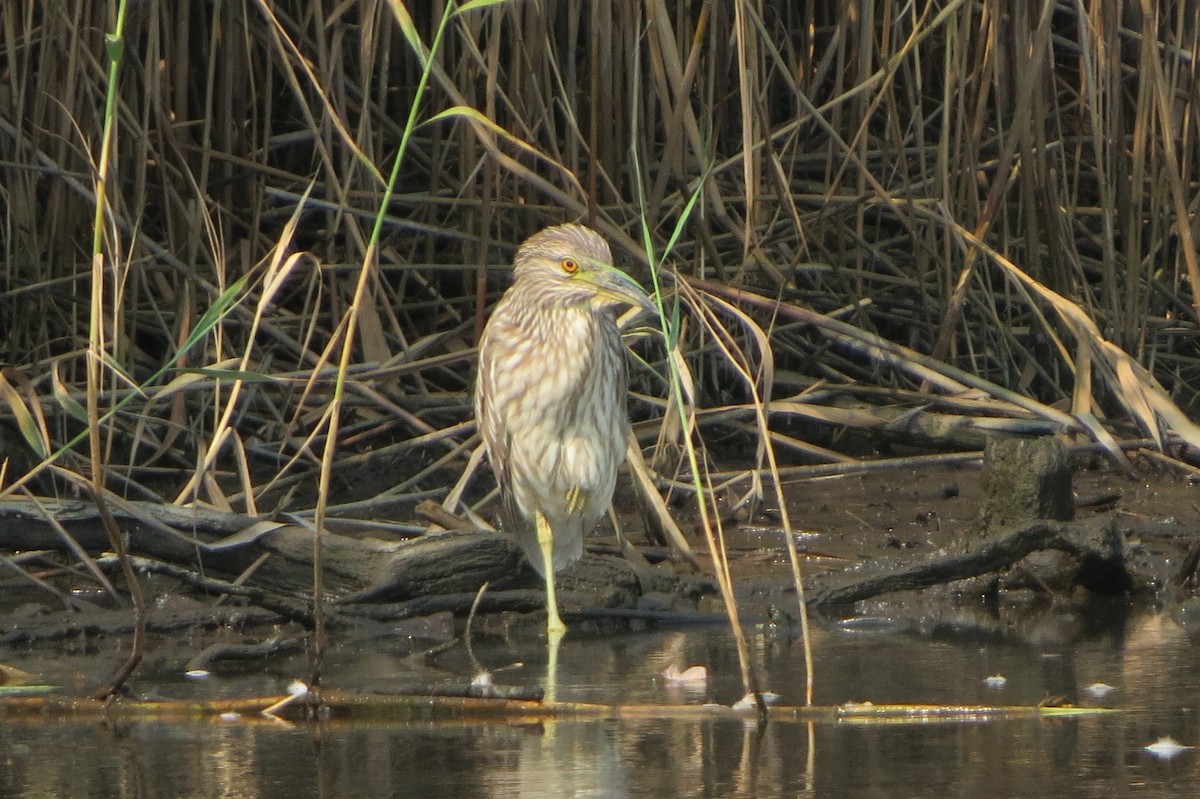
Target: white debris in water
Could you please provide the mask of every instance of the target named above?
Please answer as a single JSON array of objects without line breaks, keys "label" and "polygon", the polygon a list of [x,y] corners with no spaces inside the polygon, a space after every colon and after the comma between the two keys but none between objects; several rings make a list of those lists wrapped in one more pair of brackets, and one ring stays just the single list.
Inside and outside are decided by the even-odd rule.
[{"label": "white debris in water", "polygon": [[998,689],[1003,688],[1007,682],[1007,678],[1002,675],[997,674],[997,675],[988,676],[982,681],[988,688]]},{"label": "white debris in water", "polygon": [[893,632],[905,629],[908,625],[904,621],[888,617],[870,616],[845,618],[836,623],[837,628],[844,633],[853,634],[858,634],[884,632]]},{"label": "white debris in water", "polygon": [[207,679],[212,676],[210,671],[206,669],[192,669],[185,671],[184,676],[189,679],[198,681]]},{"label": "white debris in water", "polygon": [[1116,687],[1102,682],[1097,682],[1085,687],[1084,691],[1092,697],[1096,699],[1102,699],[1117,689]]},{"label": "white debris in water", "polygon": [[476,687],[490,687],[494,685],[492,673],[484,670],[477,673],[472,680],[471,686]]},{"label": "white debris in water", "polygon": [[223,722],[233,722],[242,720],[242,714],[235,712],[226,712],[219,714],[218,719]]},{"label": "white debris in water", "polygon": [[[758,704],[754,693],[748,693],[741,699],[732,705],[732,709],[738,711],[744,711],[757,708]],[[765,705],[770,706],[777,704],[781,698],[779,694],[765,691],[760,694]]]},{"label": "white debris in water", "polygon": [[266,716],[273,716],[275,712],[283,708],[297,700],[305,696],[309,693],[309,686],[300,680],[295,680],[290,683],[287,688],[288,695],[284,698],[259,712]]},{"label": "white debris in water", "polygon": [[868,700],[860,702],[850,701],[845,702],[840,708],[846,711],[851,712],[865,711],[874,707],[874,703]]},{"label": "white debris in water", "polygon": [[1173,758],[1186,750],[1194,749],[1194,747],[1185,745],[1179,743],[1169,736],[1165,736],[1150,744],[1144,747],[1144,750],[1156,757],[1165,760]]},{"label": "white debris in water", "polygon": [[702,665],[694,665],[681,671],[677,666],[671,664],[659,674],[669,684],[689,684],[705,683],[707,679],[707,668]]}]

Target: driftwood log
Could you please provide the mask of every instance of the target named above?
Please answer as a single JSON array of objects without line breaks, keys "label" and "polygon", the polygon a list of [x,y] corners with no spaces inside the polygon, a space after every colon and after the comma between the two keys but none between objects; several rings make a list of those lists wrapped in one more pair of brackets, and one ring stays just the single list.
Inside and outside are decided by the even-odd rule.
[{"label": "driftwood log", "polygon": [[973,541],[923,556],[879,558],[832,575],[814,580],[808,590],[808,605],[818,609],[836,608],[883,594],[925,588],[994,573],[1014,565],[1035,552],[1050,551],[1065,553],[1077,562],[1077,585],[1099,593],[1121,593],[1134,587],[1134,576],[1130,573],[1124,533],[1109,521],[1074,523],[1034,520],[978,541]]},{"label": "driftwood log", "polygon": [[[491,587],[479,610],[539,610],[544,598],[533,588],[540,583],[509,536],[486,531],[453,531],[398,541],[326,533],[322,538],[325,577],[333,614],[386,620],[447,611],[465,613],[482,583]],[[292,619],[307,623],[313,559],[313,532],[300,521],[262,521],[235,513],[132,502],[113,503],[111,509],[127,538],[127,547],[141,571],[163,573],[207,591],[233,594]],[[1119,592],[1135,586],[1137,579],[1130,574],[1123,533],[1105,519],[1084,522],[1033,521],[927,555],[880,557],[835,574],[810,578],[806,583],[809,606],[824,611],[890,592],[929,587],[1000,571],[1039,551],[1063,552],[1078,563],[1076,583],[1094,591]],[[672,568],[635,569],[618,557],[590,555],[560,577],[564,607],[605,608],[669,622],[683,620],[701,595],[715,592],[708,578],[678,574]],[[0,500],[0,551],[67,550],[66,540],[46,516],[51,516],[86,552],[104,552],[109,544],[94,506],[82,501],[29,501]],[[753,616],[763,611],[751,597],[742,607]]]},{"label": "driftwood log", "polygon": [[[327,533],[321,539],[324,580],[335,614],[376,618],[404,618],[441,611],[467,612],[482,584],[490,585],[480,610],[536,610],[544,606],[544,596],[530,588],[541,584],[512,537],[490,531],[469,530],[432,533],[402,541]],[[265,521],[230,512],[126,501],[110,502],[110,510],[126,538],[126,547],[139,571],[169,576],[205,591],[234,595],[309,625],[314,551],[313,531],[300,520]],[[563,604],[584,606],[674,608],[714,589],[710,580],[661,570],[636,569],[619,558],[590,555],[560,575]],[[0,552],[69,549],[61,527],[81,549],[95,556],[110,546],[96,508],[88,502],[0,500]]]},{"label": "driftwood log", "polygon": [[[121,527],[129,553],[234,579],[253,567],[253,584],[283,593],[304,594],[312,585],[314,548],[313,533],[301,520],[265,521],[232,512],[138,502],[111,502],[110,510]],[[455,531],[398,541],[328,533],[321,540],[326,588],[335,596],[355,594],[365,601],[384,601],[434,594],[473,592],[486,581],[500,587],[517,584],[524,568],[520,549],[511,538],[493,533]],[[0,550],[65,549],[65,540],[46,517],[48,513],[86,551],[97,554],[110,548],[96,508],[88,502],[43,500],[39,504],[20,500],[0,500]]]}]

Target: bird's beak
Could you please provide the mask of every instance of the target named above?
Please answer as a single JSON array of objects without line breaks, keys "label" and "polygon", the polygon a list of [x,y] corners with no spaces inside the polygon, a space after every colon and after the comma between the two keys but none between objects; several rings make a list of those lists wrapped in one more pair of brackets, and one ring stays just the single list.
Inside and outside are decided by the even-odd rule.
[{"label": "bird's beak", "polygon": [[589,283],[596,292],[598,301],[602,306],[615,305],[627,305],[657,315],[658,309],[640,285],[631,277],[615,267],[608,267],[596,271],[582,272],[575,277]]}]

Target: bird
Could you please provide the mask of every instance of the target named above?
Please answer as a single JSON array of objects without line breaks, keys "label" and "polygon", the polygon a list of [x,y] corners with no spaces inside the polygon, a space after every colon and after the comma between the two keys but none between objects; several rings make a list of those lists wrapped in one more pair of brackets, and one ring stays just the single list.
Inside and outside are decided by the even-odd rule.
[{"label": "bird", "polygon": [[567,223],[542,229],[520,244],[513,262],[513,281],[499,300],[480,337],[474,403],[476,423],[500,490],[502,528],[515,535],[532,567],[545,579],[548,636],[560,636],[567,630],[558,613],[554,574],[582,556],[583,538],[608,510],[626,447],[628,373],[616,311],[626,305],[656,314],[656,307],[635,280],[615,267],[609,245],[599,233],[584,225]]}]

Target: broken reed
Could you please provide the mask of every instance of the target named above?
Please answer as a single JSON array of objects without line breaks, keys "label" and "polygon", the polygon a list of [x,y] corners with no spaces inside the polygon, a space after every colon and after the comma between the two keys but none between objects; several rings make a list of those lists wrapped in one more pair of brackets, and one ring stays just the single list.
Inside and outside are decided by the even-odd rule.
[{"label": "broken reed", "polygon": [[[700,199],[673,254],[680,270],[825,311],[844,309],[846,321],[1044,401],[1068,399],[1076,385],[1074,351],[1047,305],[966,242],[981,238],[1031,278],[1082,306],[1103,332],[1189,402],[1197,380],[1191,216],[1197,178],[1197,22],[1188,2],[1161,2],[1145,16],[1114,0],[1088,5],[975,3],[553,3],[501,3],[461,13],[447,31],[380,239],[380,269],[366,286],[354,356],[359,363],[410,366],[356,395],[348,423],[372,421],[379,398],[408,414],[399,424],[412,435],[426,435],[462,416],[461,404],[430,412],[427,398],[462,395],[471,358],[448,355],[471,343],[487,292],[479,279],[526,234],[546,222],[579,217],[600,227],[629,260],[638,262],[641,223],[663,242],[696,191]],[[268,448],[301,457],[287,442],[312,424],[332,390],[325,377],[312,383],[351,298],[422,68],[388,2],[161,3],[130,5],[105,236],[126,265],[111,293],[109,355],[135,385],[160,368],[238,363],[263,374],[296,376],[256,385],[239,409],[240,424],[259,427]],[[48,396],[52,366],[65,395],[85,385],[90,226],[105,90],[106,3],[13,1],[0,9],[0,167],[6,208],[0,281],[0,359],[17,366]],[[185,438],[207,448],[222,427],[222,374],[209,370],[126,423],[126,434],[167,448]],[[773,328],[771,345],[790,369],[836,380],[916,387],[913,382],[847,353],[816,348],[806,327]],[[314,255],[279,284],[264,310],[265,284],[253,278],[241,305],[215,325],[201,347],[176,357],[209,308],[241,278],[268,272],[279,244]],[[442,6],[413,20],[417,34],[430,42]],[[718,382],[722,367],[697,357],[698,383]],[[450,106],[475,109],[483,123],[458,116],[426,121]],[[284,238],[308,190],[294,240]],[[684,350],[698,356],[701,339],[684,337]],[[168,399],[174,423],[158,420]]]}]

